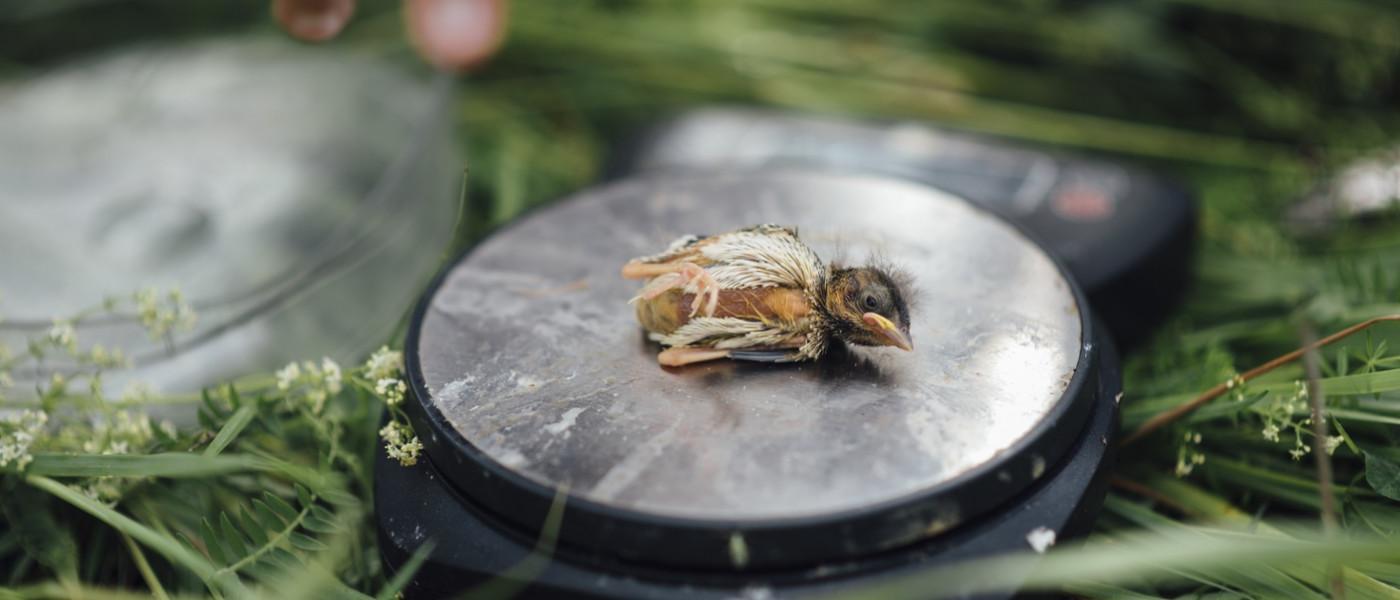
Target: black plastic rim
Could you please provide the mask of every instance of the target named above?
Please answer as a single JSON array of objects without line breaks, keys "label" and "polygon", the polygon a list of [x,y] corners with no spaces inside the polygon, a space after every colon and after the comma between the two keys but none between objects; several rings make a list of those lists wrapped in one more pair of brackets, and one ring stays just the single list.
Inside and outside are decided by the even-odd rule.
[{"label": "black plastic rim", "polygon": [[[413,398],[405,408],[433,464],[460,492],[529,535],[537,536],[556,497],[563,501],[563,519],[557,535],[560,541],[584,552],[635,563],[693,569],[742,570],[797,566],[848,559],[896,548],[943,532],[1002,503],[1037,480],[1073,446],[1098,394],[1098,349],[1087,299],[1060,259],[1023,228],[979,206],[961,199],[975,210],[991,216],[1025,236],[1054,264],[1079,307],[1081,338],[1075,371],[1059,402],[1029,432],[995,457],[963,474],[926,489],[865,507],[818,516],[762,520],[710,520],[672,517],[604,505],[539,483],[500,464],[465,439],[431,402],[418,357],[419,337],[425,316],[445,278],[483,241],[579,195],[573,194],[520,217],[474,242],[436,275],[413,312],[405,342],[405,368]],[[631,180],[663,179],[705,180],[705,173],[671,173],[616,181],[588,190],[594,191],[625,185]],[[723,172],[726,176],[813,172],[813,168]],[[827,169],[820,172],[880,178],[866,173]],[[909,179],[885,177],[932,190]]]}]

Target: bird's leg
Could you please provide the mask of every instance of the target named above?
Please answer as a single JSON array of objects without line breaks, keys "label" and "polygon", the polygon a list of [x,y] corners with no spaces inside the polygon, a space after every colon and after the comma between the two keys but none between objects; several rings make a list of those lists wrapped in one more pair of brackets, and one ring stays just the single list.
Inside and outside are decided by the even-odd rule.
[{"label": "bird's leg", "polygon": [[678,266],[678,263],[644,263],[638,260],[631,260],[622,269],[621,274],[624,279],[643,279],[655,277],[665,274],[674,272]]},{"label": "bird's leg", "polygon": [[709,317],[713,316],[718,304],[720,292],[719,287],[706,270],[697,267],[699,271],[689,279],[686,291],[691,291],[696,295],[692,302],[690,316],[695,316],[703,303],[705,307],[704,316]]},{"label": "bird's leg", "polygon": [[705,348],[677,347],[667,349],[658,354],[657,359],[662,366],[675,367],[726,358],[729,356],[729,351]]},{"label": "bird's leg", "polygon": [[705,309],[704,315],[708,317],[713,315],[718,303],[720,289],[706,270],[702,267],[690,262],[656,265],[639,263],[634,261],[623,268],[623,277],[641,274],[653,277],[638,293],[632,301],[653,299],[670,290],[680,288],[695,294],[696,298],[692,303],[690,316],[694,316],[704,303]]}]

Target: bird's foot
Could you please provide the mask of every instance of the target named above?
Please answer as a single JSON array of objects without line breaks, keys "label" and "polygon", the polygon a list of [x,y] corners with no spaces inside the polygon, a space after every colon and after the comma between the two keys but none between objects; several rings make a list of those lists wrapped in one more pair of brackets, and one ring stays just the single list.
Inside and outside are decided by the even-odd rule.
[{"label": "bird's foot", "polygon": [[667,349],[658,354],[657,359],[662,366],[675,367],[721,359],[729,357],[729,351],[709,348],[699,348],[678,347]]},{"label": "bird's foot", "polygon": [[690,317],[694,317],[704,307],[703,313],[705,317],[712,317],[717,307],[720,295],[720,290],[719,286],[708,272],[699,266],[687,263],[692,269],[683,270],[681,274],[686,280],[686,291],[695,295],[691,305]]},{"label": "bird's foot", "polygon": [[656,276],[640,289],[635,297],[632,298],[630,302],[635,302],[639,300],[651,300],[672,289],[679,287],[683,287],[685,284],[682,280],[681,274],[677,272],[668,272]]},{"label": "bird's foot", "polygon": [[[695,316],[704,307],[704,316],[713,316],[718,304],[720,290],[718,285],[704,268],[693,263],[687,262],[663,266],[668,270],[656,274],[638,293],[631,301],[651,300],[673,289],[679,288],[696,296],[692,303],[690,316]],[[645,265],[652,268],[661,265]]]}]

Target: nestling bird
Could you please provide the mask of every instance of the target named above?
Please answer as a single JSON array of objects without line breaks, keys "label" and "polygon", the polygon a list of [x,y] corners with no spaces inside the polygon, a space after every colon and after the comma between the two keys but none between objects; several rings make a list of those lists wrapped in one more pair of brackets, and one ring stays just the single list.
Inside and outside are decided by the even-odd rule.
[{"label": "nestling bird", "polygon": [[825,263],[798,238],[797,230],[776,225],[760,225],[718,235],[681,237],[660,254],[634,259],[621,268],[624,279],[650,279],[633,300],[638,318],[651,339],[669,347],[657,356],[664,366],[677,366],[725,358],[766,362],[812,361],[823,356],[834,339],[865,346],[892,346],[911,351],[905,279],[888,267],[873,265],[851,268]]}]

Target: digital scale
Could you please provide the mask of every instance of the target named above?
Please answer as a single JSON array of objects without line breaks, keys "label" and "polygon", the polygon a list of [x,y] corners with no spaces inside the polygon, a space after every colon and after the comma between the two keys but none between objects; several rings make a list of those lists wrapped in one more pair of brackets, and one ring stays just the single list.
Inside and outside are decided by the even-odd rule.
[{"label": "digital scale", "polygon": [[[446,269],[425,294],[411,322],[404,354],[412,395],[405,403],[428,459],[407,469],[381,455],[376,466],[376,501],[382,553],[393,570],[429,539],[435,547],[405,594],[429,599],[504,583],[528,597],[767,598],[846,590],[978,556],[1043,550],[1045,541],[1087,533],[1102,501],[1117,428],[1121,379],[1114,343],[1070,266],[1044,248],[1063,243],[1000,210],[936,188],[924,177],[798,157],[719,165],[665,149],[688,146],[686,135],[652,137],[626,175],[533,211],[482,240]],[[819,362],[779,366],[725,361],[663,370],[627,303],[638,284],[620,279],[619,266],[684,234],[720,232],[765,221],[794,226],[822,258],[885,255],[912,274],[918,290],[912,315],[913,352],[840,348]],[[1120,214],[1133,214],[1134,191],[1163,204],[1177,201],[1182,220],[1192,215],[1189,199],[1134,172],[1124,171],[1121,186],[1105,189]],[[544,532],[558,536],[550,560],[533,570],[519,568]],[[555,498],[563,498],[558,531],[541,531]],[[1158,258],[1173,247],[1120,249]],[[1006,573],[1004,597],[1013,593],[1022,574]],[[1063,174],[1080,166],[1069,159],[1056,159]],[[1156,227],[1191,229],[1167,218]],[[1006,149],[1016,157],[1034,158],[1026,149]]]}]

